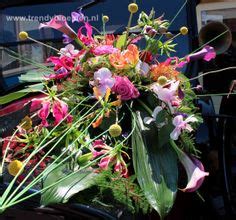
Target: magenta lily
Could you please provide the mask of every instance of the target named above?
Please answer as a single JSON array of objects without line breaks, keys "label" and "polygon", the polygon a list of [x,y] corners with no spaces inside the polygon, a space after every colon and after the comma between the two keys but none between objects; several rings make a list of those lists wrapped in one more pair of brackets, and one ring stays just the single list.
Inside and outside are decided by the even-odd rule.
[{"label": "magenta lily", "polygon": [[171,141],[170,143],[176,152],[180,161],[184,167],[186,171],[188,179],[188,181],[187,185],[184,189],[180,189],[181,191],[186,192],[193,192],[199,189],[203,182],[206,176],[210,175],[209,174],[208,172],[205,172],[203,164],[200,161],[193,157],[190,158],[188,155],[178,148],[174,142],[175,141]]},{"label": "magenta lily", "polygon": [[49,117],[50,109],[50,101],[45,100],[45,101],[42,102],[42,107],[38,112],[38,114],[39,118],[43,121],[41,122],[44,127],[47,127],[49,125],[47,121],[48,115]]},{"label": "magenta lily", "polygon": [[68,105],[63,101],[56,98],[50,99],[47,95],[47,97],[40,99],[33,99],[32,101],[31,108],[35,106],[37,106],[41,104],[41,107],[38,112],[38,117],[42,120],[41,122],[42,126],[46,127],[50,125],[49,124],[47,121],[51,111],[55,121],[55,125],[59,124],[65,117],[67,121],[67,123],[71,123],[73,119],[73,117],[72,116],[68,114]]},{"label": "magenta lily", "polygon": [[[85,21],[84,26],[80,27],[78,31],[78,37],[81,42],[86,45],[89,45],[94,42],[94,39],[92,37],[92,27],[87,21],[86,23]],[[82,32],[84,28],[86,30],[86,34],[85,36]]]},{"label": "magenta lily", "polygon": [[62,15],[57,15],[48,22],[42,23],[40,24],[39,29],[46,27],[49,27],[57,30],[63,33],[68,36],[68,37],[72,39],[76,39],[77,37],[76,33],[74,31],[68,24],[66,20],[66,17]]},{"label": "magenta lily", "polygon": [[52,112],[55,119],[55,125],[59,124],[63,119],[64,118],[67,116],[68,112],[68,105],[63,101],[61,100],[57,100],[53,102],[52,108]]}]

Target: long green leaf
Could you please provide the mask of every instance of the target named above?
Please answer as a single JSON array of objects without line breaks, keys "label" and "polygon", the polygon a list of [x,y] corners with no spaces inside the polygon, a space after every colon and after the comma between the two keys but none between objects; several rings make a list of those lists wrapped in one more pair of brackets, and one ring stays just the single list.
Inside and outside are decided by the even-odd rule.
[{"label": "long green leaf", "polygon": [[144,126],[143,121],[144,116],[137,112],[135,118],[134,123],[136,123],[136,128],[132,137],[133,155],[133,162],[136,175],[139,183],[144,192],[147,199],[152,206],[159,214],[162,219],[168,214],[172,207],[176,196],[177,188],[178,173],[177,164],[177,156],[171,147],[167,143],[165,146],[159,147],[157,146],[158,140],[157,134],[158,130],[154,125],[148,128]]},{"label": "long green leaf", "polygon": [[[72,196],[81,191],[93,185],[94,183],[95,178],[99,175],[95,173],[90,170],[82,170],[79,172],[77,172],[73,175],[57,184],[53,187],[47,190],[42,194],[41,199],[41,204],[44,205],[59,203],[64,203],[68,201]],[[53,170],[48,173],[47,172],[47,176],[44,181],[44,187],[46,187],[60,180],[69,174],[66,170],[65,172],[65,166],[61,166],[56,169]]]},{"label": "long green leaf", "polygon": [[44,84],[40,83],[38,84],[37,84],[29,86],[26,88],[22,90],[17,91],[6,95],[4,96],[0,96],[0,105],[3,105],[11,102],[15,100],[17,100],[23,97],[32,92],[38,92],[42,91],[44,86],[42,85]]}]

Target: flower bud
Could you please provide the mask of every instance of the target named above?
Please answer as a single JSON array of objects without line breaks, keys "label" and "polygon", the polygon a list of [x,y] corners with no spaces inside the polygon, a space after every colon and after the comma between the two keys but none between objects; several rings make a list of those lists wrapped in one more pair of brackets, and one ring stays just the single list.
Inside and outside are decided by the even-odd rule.
[{"label": "flower bud", "polygon": [[105,15],[102,17],[102,21],[105,23],[107,23],[109,21],[109,17]]},{"label": "flower bud", "polygon": [[20,40],[24,40],[28,39],[28,33],[24,31],[23,31],[19,33],[19,38]]},{"label": "flower bud", "polygon": [[180,33],[183,35],[187,35],[188,33],[188,28],[184,26],[180,28]]},{"label": "flower bud", "polygon": [[138,5],[136,3],[132,3],[128,5],[128,8],[129,12],[133,14],[137,12],[138,10]]},{"label": "flower bud", "polygon": [[90,161],[93,157],[93,156],[92,152],[85,154],[78,157],[78,164],[81,166],[85,165],[86,163]]},{"label": "flower bud", "polygon": [[174,37],[174,35],[170,32],[168,32],[165,34],[166,38],[170,39]]},{"label": "flower bud", "polygon": [[109,128],[109,132],[112,137],[116,137],[120,136],[122,132],[122,128],[119,126],[121,125],[115,124],[111,125]]},{"label": "flower bud", "polygon": [[22,162],[18,160],[15,160],[11,162],[10,163],[8,166],[8,171],[10,175],[15,176],[18,174],[21,169],[23,165],[23,164]]},{"label": "flower bud", "polygon": [[167,32],[167,28],[165,27],[160,27],[159,26],[158,31],[160,34],[165,34]]}]

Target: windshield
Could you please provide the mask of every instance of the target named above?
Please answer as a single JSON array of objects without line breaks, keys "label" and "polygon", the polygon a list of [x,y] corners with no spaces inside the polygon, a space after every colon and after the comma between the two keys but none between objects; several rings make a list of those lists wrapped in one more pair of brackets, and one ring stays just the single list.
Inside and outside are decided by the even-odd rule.
[{"label": "windshield", "polygon": [[[27,31],[31,37],[48,43],[57,47],[57,48],[62,47],[61,41],[62,37],[61,33],[52,29],[38,29],[40,22],[44,22],[49,20],[55,15],[62,14],[66,16],[69,24],[76,30],[79,27],[77,23],[72,24],[70,14],[78,8],[83,6],[83,11],[86,16],[86,20],[90,22],[98,31],[102,31],[102,23],[101,19],[103,14],[107,15],[111,18],[107,26],[107,31],[112,32],[121,33],[124,31],[127,24],[129,14],[127,8],[128,3],[132,1],[124,0],[117,1],[113,0],[76,0],[72,1],[58,1],[55,3],[28,5],[13,7],[9,7],[5,8],[0,11],[0,32],[1,30],[0,41],[1,70],[3,78],[9,78],[5,82],[14,87],[13,82],[18,83],[18,82],[14,77],[34,67],[30,65],[10,57],[8,53],[4,48],[9,48],[22,55],[25,57],[33,59],[37,62],[44,63],[47,57],[55,53],[49,49],[30,42],[19,42],[18,37],[18,33],[21,31]],[[165,18],[171,20],[185,1],[183,0],[150,0],[146,1],[142,0],[137,0],[140,10],[149,13],[153,6],[156,12],[156,16],[161,16],[165,11]],[[177,32],[181,26],[187,26],[187,11],[185,7],[172,24],[170,30],[173,32]],[[184,56],[189,52],[188,37],[183,37],[177,38],[178,47],[177,45],[178,56]],[[139,14],[136,14],[133,20],[134,25],[136,22]]]}]

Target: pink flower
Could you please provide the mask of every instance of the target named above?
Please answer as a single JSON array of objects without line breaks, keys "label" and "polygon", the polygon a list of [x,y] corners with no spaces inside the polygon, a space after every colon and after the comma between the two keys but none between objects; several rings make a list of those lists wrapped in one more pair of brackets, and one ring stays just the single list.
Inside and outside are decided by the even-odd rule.
[{"label": "pink flower", "polygon": [[184,120],[183,116],[181,115],[177,115],[173,120],[173,124],[175,127],[175,129],[171,132],[170,136],[172,140],[177,140],[179,136],[183,130],[186,130],[190,132],[193,130],[191,126],[187,123],[193,122],[197,122],[198,121],[197,118],[196,118],[192,115],[188,117]]},{"label": "pink flower", "polygon": [[48,123],[46,119],[48,118],[50,111],[50,101],[46,101],[42,103],[42,108],[39,110],[38,115],[41,120],[42,118],[42,125],[45,127],[49,126],[48,125]]},{"label": "pink flower", "polygon": [[97,47],[93,50],[93,54],[97,56],[108,54],[110,54],[115,53],[119,51],[116,47],[115,49],[112,45],[102,45]]},{"label": "pink flower", "polygon": [[55,119],[55,125],[59,124],[68,114],[68,105],[64,102],[61,100],[57,100],[53,102],[52,108],[52,112]]},{"label": "pink flower", "polygon": [[198,160],[197,159],[192,157],[191,160],[184,152],[180,160],[186,170],[188,178],[188,182],[187,186],[183,189],[180,189],[184,192],[193,192],[197,190],[202,184],[206,175],[207,176],[210,174],[207,172],[205,172],[203,164]]},{"label": "pink flower", "polygon": [[94,73],[94,80],[93,84],[99,89],[99,93],[100,92],[102,97],[104,96],[108,88],[112,88],[115,82],[115,80],[112,76],[112,74],[109,69],[105,68],[100,68],[99,70]]},{"label": "pink flower", "polygon": [[39,29],[46,27],[49,27],[57,30],[60,31],[68,36],[72,39],[76,39],[77,37],[77,35],[76,34],[68,24],[66,20],[66,17],[62,15],[57,15],[48,22],[42,23],[40,24]]},{"label": "pink flower", "polygon": [[109,154],[108,156],[102,158],[100,161],[98,165],[101,169],[106,170],[108,169],[110,163],[112,162],[113,158],[113,156],[112,158]]},{"label": "pink flower", "polygon": [[68,105],[64,102],[61,100],[57,99],[53,101],[48,98],[50,97],[45,97],[47,98],[38,99],[34,99],[32,100],[31,109],[32,107],[32,106],[41,105],[41,109],[38,112],[38,117],[42,120],[41,124],[45,127],[49,126],[47,119],[49,116],[50,112],[52,112],[53,116],[55,119],[55,125],[56,125],[61,122],[64,118],[66,118],[68,123],[71,123],[73,119],[74,118],[70,115],[68,115]]},{"label": "pink flower", "polygon": [[[85,22],[85,25],[79,28],[78,33],[78,37],[82,43],[86,44],[84,45],[89,45],[94,42],[94,39],[92,37],[92,26],[87,22]],[[86,31],[86,35],[83,34],[82,31],[84,28]]]},{"label": "pink flower", "polygon": [[202,184],[204,180],[205,177],[209,175],[209,173],[207,172],[205,172],[204,167],[200,161],[193,157],[190,158],[189,156],[180,149],[178,148],[174,142],[175,141],[170,141],[171,144],[177,154],[180,161],[184,167],[186,171],[188,179],[188,181],[187,186],[183,189],[181,189],[182,191],[187,192],[193,192],[197,190]]},{"label": "pink flower", "polygon": [[57,79],[61,79],[66,77],[70,74],[69,73],[64,67],[61,67],[61,68],[57,70],[55,74],[51,74],[47,76],[45,76],[45,79],[48,80]]},{"label": "pink flower", "polygon": [[63,67],[70,71],[71,70],[74,68],[74,63],[72,58],[64,56],[65,57],[57,57],[51,56],[53,57],[49,57],[47,60],[47,62],[51,62],[55,65],[54,70],[56,71],[62,67]]},{"label": "pink flower", "polygon": [[64,47],[66,48],[62,48],[60,49],[61,57],[65,56],[73,58],[74,57],[79,53],[79,50],[76,50],[74,46],[75,45],[69,44],[66,46]]},{"label": "pink flower", "polygon": [[119,149],[118,151],[111,147],[106,145],[102,140],[97,140],[93,142],[93,147],[91,150],[94,158],[104,155],[106,155],[105,157],[101,158],[101,159],[98,164],[98,165],[102,170],[106,170],[110,167],[114,166],[114,172],[119,172],[121,177],[122,176],[127,177],[128,175],[128,170],[127,165],[124,160],[122,156],[122,154],[128,156],[127,153]]},{"label": "pink flower", "polygon": [[117,172],[121,174],[121,176],[123,176],[127,178],[128,176],[128,171],[127,164],[122,160],[124,159],[120,160],[118,159],[114,167],[114,171]]},{"label": "pink flower", "polygon": [[191,61],[199,60],[200,59],[204,59],[206,61],[210,61],[210,60],[215,58],[216,57],[216,53],[213,47],[207,46],[206,45],[203,49],[198,52],[194,53],[189,55],[188,57],[190,60]]},{"label": "pink flower", "polygon": [[115,78],[115,83],[113,87],[112,86],[112,91],[121,96],[121,100],[128,100],[133,99],[139,97],[140,93],[139,92],[125,75],[124,77],[117,76]]},{"label": "pink flower", "polygon": [[177,104],[175,103],[180,100],[178,100],[177,92],[179,84],[179,81],[175,81],[177,82],[171,82],[170,86],[168,87],[164,87],[158,84],[155,84],[152,88],[153,90],[157,95],[160,100],[171,105],[173,103]]}]

